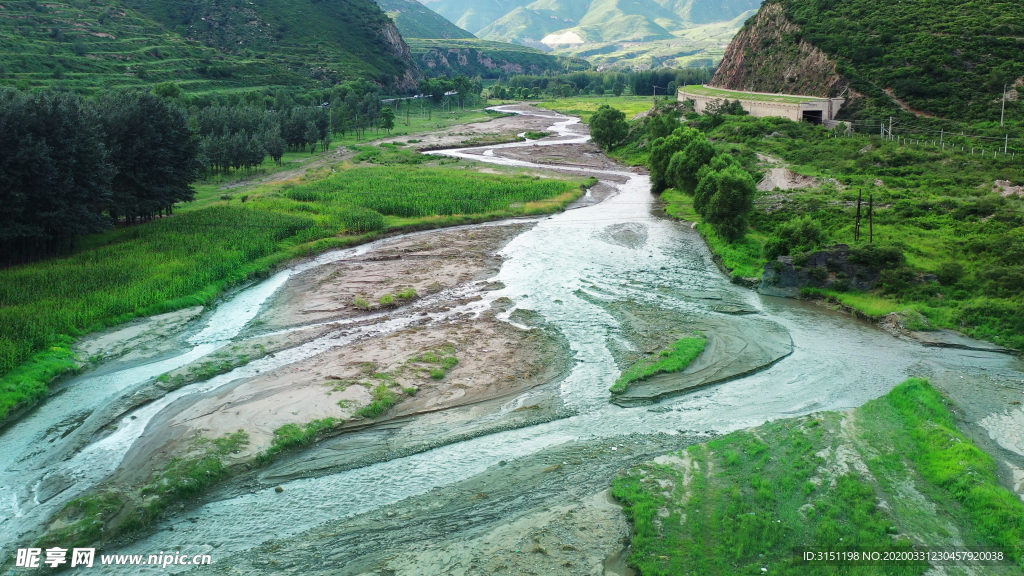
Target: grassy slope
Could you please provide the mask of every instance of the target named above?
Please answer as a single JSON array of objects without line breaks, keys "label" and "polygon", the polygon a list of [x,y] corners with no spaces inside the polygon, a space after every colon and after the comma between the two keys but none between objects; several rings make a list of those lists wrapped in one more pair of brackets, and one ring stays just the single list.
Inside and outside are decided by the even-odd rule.
[{"label": "grassy slope", "polygon": [[613,494],[622,502],[634,529],[630,562],[642,576],[685,574],[725,575],[762,573],[806,576],[820,574],[923,574],[927,567],[809,566],[795,562],[794,547],[809,546],[837,549],[862,546],[908,549],[912,543],[933,546],[1000,546],[1019,567],[987,567],[984,574],[1017,574],[1024,563],[1024,503],[997,482],[995,462],[958,430],[943,397],[924,380],[913,379],[849,414],[824,413],[802,418],[772,422],[751,430],[736,432],[692,448],[663,464],[649,463],[629,471],[614,482]]},{"label": "grassy slope", "polygon": [[417,38],[446,39],[451,38],[468,39],[475,38],[472,34],[460,28],[415,0],[377,0],[378,5],[392,18],[404,38]]},{"label": "grassy slope", "polygon": [[[1024,183],[1020,162],[1001,157],[970,155],[971,145],[992,145],[955,136],[945,141],[955,152],[928,145],[906,145],[873,137],[832,138],[827,130],[777,119],[731,118],[708,134],[723,152],[727,150],[757,172],[755,151],[790,162],[794,171],[819,178],[823,185],[806,190],[761,193],[751,221],[753,232],[741,244],[729,246],[711,241],[712,247],[738,275],[747,276],[751,268],[762,268],[765,261],[757,248],[778,226],[794,217],[809,215],[822,224],[832,241],[852,244],[857,195],[873,196],[876,207],[874,216],[875,242],[899,246],[906,255],[910,268],[923,273],[937,273],[954,262],[963,268],[962,278],[950,284],[905,286],[888,294],[833,294],[837,299],[874,317],[911,307],[923,313],[936,325],[960,329],[979,337],[1016,347],[1024,346],[1024,328],[1020,318],[1024,305],[1017,287],[1017,271],[1024,262],[1024,241],[1020,233],[1024,218],[1024,203],[1018,198],[1003,198],[991,188],[996,179]],[[689,199],[669,193],[669,212],[685,208]],[[772,132],[783,136],[764,138]]]},{"label": "grassy slope", "polygon": [[[26,361],[32,352],[39,352],[35,360],[0,378],[0,421],[16,406],[34,403],[46,395],[48,379],[73,365],[66,335],[74,336],[136,317],[198,304],[209,304],[227,287],[264,274],[287,259],[368,241],[386,230],[422,229],[559,210],[578,196],[580,183],[478,174],[461,170],[457,162],[443,168],[336,166],[337,175],[327,168],[312,172],[303,179],[261,187],[224,201],[215,189],[205,191],[197,209],[180,211],[175,217],[87,238],[76,255],[0,271],[0,358],[6,371]],[[389,182],[388,204],[364,192]]]},{"label": "grassy slope", "polygon": [[166,81],[176,81],[192,92],[234,86],[305,85],[311,81],[273,63],[243,54],[228,55],[187,41],[179,35],[165,30],[159,23],[115,2],[56,2],[38,3],[21,0],[6,1],[0,17],[0,82],[27,87],[56,86],[85,92],[118,87],[143,86]]}]

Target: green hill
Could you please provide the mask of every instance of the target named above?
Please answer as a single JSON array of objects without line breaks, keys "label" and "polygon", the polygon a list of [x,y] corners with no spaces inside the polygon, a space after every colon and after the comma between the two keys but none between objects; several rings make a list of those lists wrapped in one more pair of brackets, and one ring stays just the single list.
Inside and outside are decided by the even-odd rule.
[{"label": "green hill", "polygon": [[395,26],[372,0],[298,0],[267,0],[256,5],[244,0],[132,0],[124,3],[114,0],[92,1],[55,0],[44,4],[27,0],[4,0],[0,9],[0,82],[25,88],[57,86],[87,93],[102,88],[137,86],[174,81],[190,92],[266,86],[313,86],[353,79],[370,79],[396,89],[415,88],[421,75]]},{"label": "green hill", "polygon": [[846,107],[847,114],[884,114],[903,111],[960,120],[998,120],[1004,84],[1011,89],[1009,108],[1015,111],[1021,107],[1015,89],[1024,86],[1024,4],[1018,1],[960,0],[920,0],[895,3],[885,0],[769,0],[733,41],[713,82],[714,86],[757,91],[814,94],[837,94],[848,88],[856,98]]},{"label": "green hill", "polygon": [[431,38],[435,39],[446,38],[475,38],[472,34],[460,28],[440,15],[421,4],[416,0],[376,0],[379,5],[395,23],[404,38]]},{"label": "green hill", "polygon": [[330,83],[359,78],[370,78],[395,89],[413,89],[421,76],[412,63],[411,54],[394,24],[373,0],[261,0],[258,4],[247,0],[127,0],[126,4],[186,38],[237,56],[256,57],[321,82]]},{"label": "green hill", "polygon": [[186,40],[178,34],[166,30],[158,23],[116,2],[49,2],[45,4],[19,0],[5,0],[0,15],[0,82],[25,88],[33,87],[58,86],[82,92],[98,89],[146,85],[173,80],[193,92],[233,86],[297,85],[310,84],[310,80],[272,62],[249,55],[231,55]]},{"label": "green hill", "polygon": [[530,4],[530,0],[489,0],[482,2],[475,0],[428,0],[425,4],[432,10],[469,32],[476,34],[481,30],[515,9]]}]

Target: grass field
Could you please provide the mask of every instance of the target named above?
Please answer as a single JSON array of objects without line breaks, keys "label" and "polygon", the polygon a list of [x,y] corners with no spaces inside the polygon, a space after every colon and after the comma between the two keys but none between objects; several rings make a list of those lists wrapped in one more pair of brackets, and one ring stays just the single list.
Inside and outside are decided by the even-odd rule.
[{"label": "grass field", "polygon": [[584,123],[588,122],[593,113],[602,105],[608,105],[625,113],[628,121],[640,113],[651,109],[653,105],[653,98],[646,96],[610,96],[575,97],[562,99],[540,101],[537,106],[556,111],[564,114],[581,117]]},{"label": "grass field", "polygon": [[72,365],[68,339],[136,317],[189,306],[211,304],[225,288],[262,275],[288,259],[367,241],[387,231],[429,228],[559,210],[580,195],[582,180],[555,180],[485,174],[458,168],[391,166],[354,167],[348,164],[314,170],[301,179],[259,187],[237,198],[207,197],[200,208],[181,211],[173,217],[86,238],[85,247],[72,256],[0,270],[0,409],[1,422],[13,408],[34,403],[46,396],[48,379]]},{"label": "grass field", "polygon": [[995,462],[957,428],[946,401],[926,380],[911,379],[884,396],[848,414],[828,413],[772,422],[751,430],[733,433],[665,459],[633,468],[615,481],[612,494],[622,502],[633,529],[629,562],[641,576],[769,574],[801,576],[832,575],[923,575],[929,566],[828,566],[799,563],[795,552],[800,546],[831,550],[864,547],[909,551],[914,546],[1000,546],[1015,565],[985,568],[985,575],[1018,574],[1024,561],[1024,503],[997,482]]}]

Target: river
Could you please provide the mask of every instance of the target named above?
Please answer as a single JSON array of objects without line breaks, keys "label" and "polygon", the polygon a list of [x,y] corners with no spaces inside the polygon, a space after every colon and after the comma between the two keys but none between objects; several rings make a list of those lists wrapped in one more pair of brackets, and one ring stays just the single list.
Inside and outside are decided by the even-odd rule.
[{"label": "river", "polygon": [[[494,280],[505,288],[482,293],[482,306],[501,297],[514,301],[514,308],[536,312],[567,339],[575,363],[557,393],[574,415],[524,428],[502,431],[343,472],[282,483],[283,491],[229,492],[186,513],[160,522],[152,534],[121,549],[118,553],[146,554],[173,550],[212,553],[223,568],[231,563],[231,554],[242,554],[273,538],[279,546],[300,546],[304,533],[326,522],[362,514],[465,481],[508,461],[527,459],[572,443],[634,441],[639,437],[726,432],[822,410],[845,410],[882,395],[909,376],[972,367],[1007,369],[1010,361],[1003,355],[924,347],[842,314],[802,302],[762,296],[730,283],[714,264],[705,243],[689,225],[660,216],[646,175],[623,169],[610,170],[540,164],[501,155],[527,148],[585,143],[587,136],[576,118],[516,106],[516,113],[550,118],[556,137],[541,141],[438,152],[447,156],[525,168],[559,169],[596,176],[617,192],[604,201],[540,219],[503,249],[504,264]],[[0,542],[11,543],[74,496],[103,481],[156,414],[171,402],[322,351],[317,341],[180,390],[123,416],[119,429],[69,453],[62,443],[88,415],[113,397],[232,341],[291,274],[373,251],[375,244],[326,254],[244,290],[220,306],[179,354],[150,364],[76,380],[65,391],[4,432],[0,457]],[[619,317],[609,311],[610,301],[753,331],[769,324],[783,328],[792,340],[792,353],[761,371],[649,406],[623,408],[610,404],[608,388],[620,372],[612,350],[632,346]],[[60,494],[41,501],[36,493],[46,479],[62,478]],[[722,301],[751,313],[741,316],[721,312]],[[95,573],[124,573],[124,568],[105,568]],[[556,489],[544,497],[557,502]],[[392,317],[393,330],[405,325]]]}]

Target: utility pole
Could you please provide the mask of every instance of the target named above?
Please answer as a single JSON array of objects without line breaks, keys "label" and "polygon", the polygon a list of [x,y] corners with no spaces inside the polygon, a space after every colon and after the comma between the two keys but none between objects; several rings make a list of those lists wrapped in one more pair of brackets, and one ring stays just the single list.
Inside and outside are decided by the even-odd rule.
[{"label": "utility pole", "polygon": [[858,195],[857,210],[855,228],[855,242],[859,241],[860,234],[861,216],[862,194],[862,190],[860,190]]},{"label": "utility pole", "polygon": [[1006,90],[1006,86],[1004,83],[1004,88],[1003,92],[1002,103],[1001,117],[1000,126],[1003,127],[1004,123],[1005,112]]},{"label": "utility pole", "polygon": [[869,244],[873,242],[873,195],[869,195],[869,206],[868,210],[869,228]]},{"label": "utility pole", "polygon": [[1008,151],[1008,133],[1005,137],[1004,144],[1004,156]]},{"label": "utility pole", "polygon": [[889,140],[892,140],[892,129],[893,117],[889,116],[889,127],[888,132],[889,136]]}]

